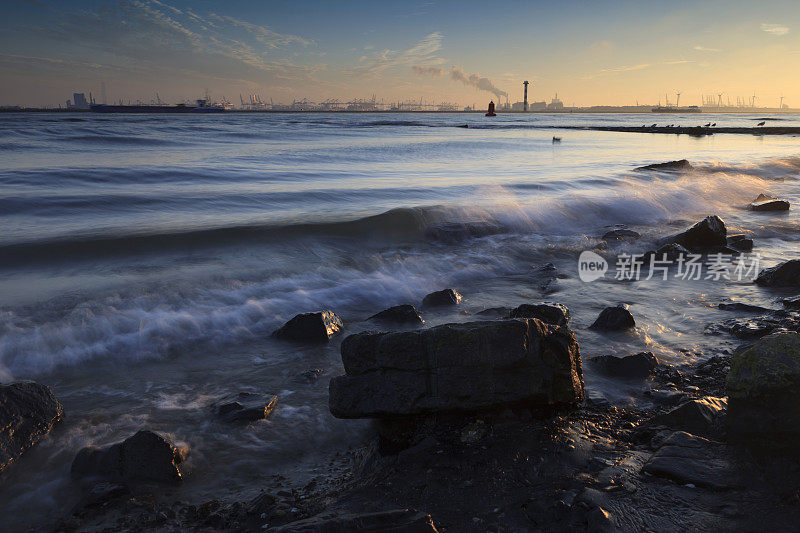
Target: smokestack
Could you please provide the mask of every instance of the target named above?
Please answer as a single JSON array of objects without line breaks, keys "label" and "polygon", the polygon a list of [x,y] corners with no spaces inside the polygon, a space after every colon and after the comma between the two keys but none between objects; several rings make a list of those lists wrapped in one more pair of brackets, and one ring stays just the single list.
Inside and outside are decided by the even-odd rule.
[{"label": "smokestack", "polygon": [[523,107],[523,111],[526,112],[528,111],[528,100],[527,93],[529,81],[528,82],[527,80],[523,82],[524,88],[524,96]]}]

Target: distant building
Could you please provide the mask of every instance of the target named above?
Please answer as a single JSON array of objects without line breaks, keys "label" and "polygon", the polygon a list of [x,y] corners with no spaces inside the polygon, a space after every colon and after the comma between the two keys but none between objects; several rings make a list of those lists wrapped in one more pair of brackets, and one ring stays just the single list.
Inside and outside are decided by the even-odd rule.
[{"label": "distant building", "polygon": [[542,111],[547,109],[547,104],[544,100],[539,102],[533,102],[530,107],[531,110],[536,111]]},{"label": "distant building", "polygon": [[548,111],[549,110],[560,110],[564,108],[563,102],[562,101],[558,99],[558,97],[557,92],[555,96],[547,106]]},{"label": "distant building", "polygon": [[525,109],[525,103],[523,102],[514,102],[511,107],[512,111],[524,111]]},{"label": "distant building", "polygon": [[73,101],[67,100],[66,105],[67,109],[89,109],[90,103],[87,99],[84,93],[73,93]]}]

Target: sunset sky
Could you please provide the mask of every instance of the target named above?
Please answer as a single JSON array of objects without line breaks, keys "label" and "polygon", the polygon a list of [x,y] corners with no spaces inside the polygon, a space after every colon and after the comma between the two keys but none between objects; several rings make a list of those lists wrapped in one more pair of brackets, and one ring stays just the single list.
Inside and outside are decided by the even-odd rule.
[{"label": "sunset sky", "polygon": [[124,0],[24,1],[4,0],[0,30],[0,105],[58,105],[77,92],[93,92],[99,101],[100,83],[105,81],[109,100],[153,100],[156,90],[163,101],[174,102],[200,97],[207,88],[214,98],[224,96],[238,104],[240,94],[257,93],[276,102],[376,97],[387,101],[420,99],[482,105],[506,91],[511,102],[522,100],[522,79],[530,80],[529,101],[549,99],[557,92],[566,105],[655,103],[680,91],[682,104],[700,104],[700,95],[723,93],[723,102],[758,95],[757,105],[776,107],[782,94],[789,105],[800,108],[800,5],[797,0],[657,2],[643,1],[535,1],[501,2],[437,1],[424,2],[236,1]]}]

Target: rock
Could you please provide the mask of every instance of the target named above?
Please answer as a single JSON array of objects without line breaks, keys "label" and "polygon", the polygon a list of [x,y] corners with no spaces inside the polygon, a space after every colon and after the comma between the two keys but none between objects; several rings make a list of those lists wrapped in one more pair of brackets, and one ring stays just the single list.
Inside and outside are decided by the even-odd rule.
[{"label": "rock", "polygon": [[742,234],[736,234],[738,235],[727,236],[727,242],[728,246],[740,252],[748,252],[752,251],[754,245],[754,241]]},{"label": "rock", "polygon": [[793,259],[779,264],[773,267],[762,270],[755,280],[756,284],[764,286],[777,287],[796,287],[800,286],[800,259]]},{"label": "rock", "polygon": [[689,400],[665,413],[655,416],[652,421],[655,425],[665,426],[671,429],[685,431],[697,435],[712,436],[720,433],[724,416],[727,408],[727,399],[708,396],[703,398]]},{"label": "rock", "polygon": [[686,258],[691,252],[681,245],[674,243],[669,243],[660,247],[655,251],[649,251],[642,255],[643,266],[649,267],[651,262],[651,256],[654,256],[654,261],[662,261],[665,259],[668,261],[673,262],[677,261],[680,257]]},{"label": "rock", "polygon": [[786,298],[781,300],[781,302],[787,309],[794,310],[800,310],[800,297],[792,297]]},{"label": "rock", "polygon": [[748,207],[751,211],[785,211],[790,209],[790,205],[788,201],[780,199],[764,194],[759,194]]},{"label": "rock", "polygon": [[669,479],[680,484],[691,484],[716,490],[721,490],[737,488],[742,485],[731,465],[727,451],[722,444],[689,434],[678,430],[664,440],[663,444],[644,467],[643,471],[652,475]]},{"label": "rock", "polygon": [[268,530],[275,533],[366,533],[381,532],[436,533],[437,530],[430,515],[413,509],[398,509],[398,510],[342,515],[338,516],[332,513],[326,513],[310,518],[293,522],[283,526]]},{"label": "rock", "polygon": [[634,169],[638,171],[645,170],[674,171],[683,171],[690,170],[694,168],[688,160],[682,159],[683,160],[678,160],[641,166]]},{"label": "rock", "polygon": [[573,333],[568,328],[548,324],[536,319],[511,319],[444,325],[425,330],[387,333],[364,332],[347,337],[342,344],[341,353],[346,375],[333,378],[330,383],[329,407],[333,415],[340,418],[388,418],[450,411],[461,412],[521,405],[542,407],[574,404],[581,401],[584,395],[579,349]]},{"label": "rock", "polygon": [[589,360],[598,366],[604,373],[618,377],[631,378],[646,378],[655,370],[659,363],[657,359],[652,352],[642,352],[636,354],[623,357],[619,357],[608,355],[595,357]]},{"label": "rock", "polygon": [[328,342],[330,338],[338,333],[342,330],[343,326],[342,320],[332,311],[328,310],[323,311],[299,314],[294,317],[273,334],[277,338],[299,342],[315,343],[322,342]]},{"label": "rock", "polygon": [[43,439],[63,416],[63,408],[49,387],[28,381],[21,381],[5,385],[0,383],[0,473],[28,449]]},{"label": "rock", "polygon": [[129,487],[121,484],[103,482],[95,485],[86,493],[72,509],[72,515],[82,516],[93,510],[105,507],[114,502],[131,496],[131,491]]},{"label": "rock", "polygon": [[606,241],[622,241],[627,240],[631,241],[639,239],[642,235],[637,232],[632,230],[626,229],[617,229],[606,232],[601,238]]},{"label": "rock", "polygon": [[731,303],[720,303],[718,306],[719,309],[727,311],[737,311],[755,313],[761,313],[770,312],[771,310],[763,307],[754,305],[737,302]]},{"label": "rock", "polygon": [[590,329],[613,331],[628,329],[635,327],[635,320],[629,311],[626,306],[621,305],[613,307],[608,307],[603,310],[595,321],[590,327]]},{"label": "rock", "polygon": [[586,514],[587,521],[587,527],[586,531],[590,533],[611,533],[617,531],[613,518],[610,513],[601,507],[596,507]]},{"label": "rock", "polygon": [[483,316],[504,318],[508,318],[511,309],[507,307],[491,307],[493,308],[488,308],[475,313],[476,316]]},{"label": "rock", "polygon": [[320,368],[314,368],[312,369],[306,370],[295,376],[295,379],[299,381],[304,381],[308,383],[313,383],[324,373],[324,369]]},{"label": "rock", "polygon": [[693,251],[701,251],[706,250],[715,246],[727,246],[727,230],[724,223],[719,217],[714,215],[706,218],[685,231],[676,235],[667,238],[662,241],[664,244],[671,243],[675,243]]},{"label": "rock", "polygon": [[414,306],[405,304],[391,307],[380,312],[368,318],[368,320],[374,320],[384,322],[399,324],[423,324],[424,321],[417,309]]},{"label": "rock", "polygon": [[103,478],[113,482],[154,482],[175,484],[182,481],[182,475],[178,466],[186,455],[170,441],[158,434],[148,430],[141,430],[127,439],[105,448],[87,447],[79,451],[71,466],[71,475],[76,479],[90,477]]},{"label": "rock", "polygon": [[212,404],[212,406],[217,416],[223,420],[230,423],[241,422],[249,422],[266,419],[271,414],[275,407],[277,402],[277,396],[259,394],[248,392],[240,392],[240,393],[227,396]]},{"label": "rock", "polygon": [[424,298],[422,304],[423,307],[437,307],[454,306],[459,304],[462,298],[460,294],[454,289],[450,288],[428,294]]},{"label": "rock", "polygon": [[559,274],[557,269],[553,263],[547,263],[533,269],[531,283],[535,283],[541,292],[547,294],[554,292],[558,289],[558,279],[563,279],[568,276],[563,274]]},{"label": "rock", "polygon": [[668,390],[652,389],[644,392],[643,394],[649,398],[655,403],[662,404],[668,406],[675,406],[688,398],[687,394],[683,392],[674,390]]},{"label": "rock", "polygon": [[764,440],[776,443],[793,444],[800,436],[800,334],[793,332],[781,332],[768,335],[755,343],[750,347],[733,355],[727,379],[728,405],[728,431],[731,436],[744,440]]},{"label": "rock", "polygon": [[509,312],[509,318],[537,318],[547,323],[566,326],[570,318],[570,314],[567,307],[558,303],[543,303],[539,304],[523,304]]}]

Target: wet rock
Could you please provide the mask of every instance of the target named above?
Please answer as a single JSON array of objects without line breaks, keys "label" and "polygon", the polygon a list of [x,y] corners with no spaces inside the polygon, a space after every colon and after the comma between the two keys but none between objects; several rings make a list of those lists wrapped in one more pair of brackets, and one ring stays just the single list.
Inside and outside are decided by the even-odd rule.
[{"label": "wet rock", "polygon": [[727,236],[727,242],[728,246],[734,249],[739,252],[748,252],[752,251],[754,245],[754,241],[742,234],[736,234],[738,235]]},{"label": "wet rock", "polygon": [[361,533],[385,531],[415,533],[436,532],[437,530],[430,515],[413,509],[399,509],[370,513],[348,514],[338,516],[333,513],[326,513],[310,518],[293,522],[283,526],[268,530],[277,533]]},{"label": "wet rock", "polygon": [[644,395],[649,398],[655,403],[667,406],[675,406],[688,398],[688,395],[684,392],[673,390],[652,389],[644,392]]},{"label": "wet rock", "polygon": [[690,228],[678,234],[667,238],[662,241],[664,244],[671,243],[675,243],[693,251],[704,251],[716,246],[727,246],[727,230],[724,223],[717,215],[707,217]]},{"label": "wet rock", "polygon": [[686,258],[691,252],[681,245],[674,243],[668,243],[660,247],[655,251],[649,251],[642,255],[643,266],[649,267],[651,262],[651,256],[654,261],[663,261],[676,262],[681,257]]},{"label": "wet rock", "polygon": [[553,263],[547,263],[534,269],[532,282],[536,284],[541,292],[546,294],[554,292],[558,289],[558,279],[566,277],[564,274],[559,274],[557,268]]},{"label": "wet rock", "polygon": [[248,392],[242,392],[227,396],[216,402],[212,406],[217,416],[226,422],[232,423],[243,422],[251,422],[265,419],[271,414],[275,407],[277,402],[277,396],[259,394]]},{"label": "wet rock", "polygon": [[643,352],[623,357],[618,357],[610,355],[599,356],[590,359],[591,362],[596,365],[605,373],[616,377],[631,378],[646,378],[655,370],[658,365],[658,360],[652,352]]},{"label": "wet rock", "polygon": [[72,515],[77,516],[83,516],[92,511],[106,507],[118,501],[131,495],[131,490],[125,485],[115,483],[103,482],[95,485],[86,493],[72,509]]},{"label": "wet rock", "polygon": [[330,385],[329,407],[334,416],[341,418],[387,418],[450,411],[467,411],[499,408],[519,404],[542,407],[575,403],[583,400],[584,392],[578,344],[569,328],[550,325],[536,319],[511,319],[506,320],[448,324],[425,330],[387,333],[366,332],[350,336],[342,342],[341,353],[346,374],[332,379]]},{"label": "wet rock", "polygon": [[763,307],[744,303],[736,302],[731,303],[720,303],[718,306],[719,309],[727,311],[737,311],[753,313],[763,313],[771,311],[771,310]]},{"label": "wet rock", "polygon": [[539,304],[523,304],[509,312],[509,318],[537,318],[547,323],[566,326],[570,318],[570,314],[567,307],[558,303],[543,303]]},{"label": "wet rock", "polygon": [[592,533],[612,533],[617,531],[612,515],[607,511],[601,507],[596,507],[586,514],[587,521],[587,527],[586,531]]},{"label": "wet rock", "polygon": [[693,167],[689,161],[685,159],[678,160],[647,165],[635,168],[634,170],[640,171],[645,170],[674,171],[682,171],[691,170]]},{"label": "wet rock", "polygon": [[800,286],[800,259],[794,259],[781,263],[774,267],[765,269],[760,272],[755,281],[758,285],[774,287],[796,287]]},{"label": "wet rock", "polygon": [[790,205],[788,201],[780,199],[764,194],[760,194],[749,204],[748,208],[752,211],[757,211],[761,212],[770,211],[785,211],[790,209]]},{"label": "wet rock", "polygon": [[423,324],[424,321],[417,309],[414,306],[405,304],[391,307],[372,316],[367,320],[373,320],[387,323],[402,324]]},{"label": "wet rock", "polygon": [[462,297],[455,289],[450,288],[431,293],[425,296],[421,305],[428,308],[433,307],[457,306],[461,301]]},{"label": "wet rock", "polygon": [[793,329],[797,327],[796,320],[788,317],[782,317],[778,315],[766,315],[757,317],[743,318],[734,318],[718,323],[708,325],[705,329],[705,333],[715,335],[722,333],[730,333],[740,339],[747,340],[762,337],[777,330],[785,328],[789,329]]},{"label": "wet rock", "polygon": [[606,241],[633,241],[638,239],[642,236],[637,232],[632,230],[626,229],[617,229],[606,232],[601,238]]},{"label": "wet rock", "polygon": [[313,383],[324,373],[324,369],[320,368],[314,368],[302,372],[296,376],[295,375],[296,380],[300,380],[309,383]]},{"label": "wet rock", "polygon": [[506,318],[510,315],[511,309],[507,307],[491,307],[493,308],[488,308],[475,313],[477,317],[478,316]]},{"label": "wet rock", "polygon": [[635,327],[635,320],[629,311],[626,306],[620,305],[613,307],[608,307],[603,310],[595,321],[589,328],[593,329],[611,331],[616,331],[628,329]]},{"label": "wet rock", "polygon": [[0,473],[23,453],[43,439],[63,416],[63,408],[49,387],[32,382],[21,381],[5,385],[0,383]]},{"label": "wet rock", "polygon": [[733,355],[727,381],[727,389],[729,397],[728,418],[728,428],[730,436],[745,440],[771,440],[775,443],[794,443],[800,436],[800,334],[793,332],[782,332],[766,336],[748,348]]},{"label": "wet rock", "polygon": [[787,309],[792,310],[800,310],[800,297],[792,297],[786,298],[781,300],[781,302]]},{"label": "wet rock", "polygon": [[680,484],[691,484],[716,490],[722,490],[736,488],[742,485],[730,462],[730,458],[724,445],[681,431],[673,433],[664,440],[663,444],[644,467],[643,471],[652,475],[669,479]]},{"label": "wet rock", "polygon": [[105,448],[87,447],[80,450],[71,466],[71,474],[75,479],[95,477],[107,479],[113,482],[153,482],[174,484],[183,481],[179,466],[185,457],[185,453],[163,436],[148,430],[140,430],[136,434],[121,442]]},{"label": "wet rock", "polygon": [[274,336],[281,339],[309,343],[328,342],[330,338],[338,333],[342,330],[343,326],[342,320],[333,311],[327,310],[323,311],[299,314],[294,317],[278,330],[274,332]]},{"label": "wet rock", "polygon": [[711,436],[719,434],[723,428],[723,421],[727,406],[727,399],[708,396],[703,398],[689,400],[665,413],[659,415],[653,418],[653,424],[667,427],[671,429],[685,431],[697,435]]}]

